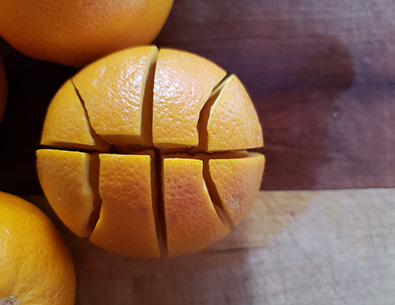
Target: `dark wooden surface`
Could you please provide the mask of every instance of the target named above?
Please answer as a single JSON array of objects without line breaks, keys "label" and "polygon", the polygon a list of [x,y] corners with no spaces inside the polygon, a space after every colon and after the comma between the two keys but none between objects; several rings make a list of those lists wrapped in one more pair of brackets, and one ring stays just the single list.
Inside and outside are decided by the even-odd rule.
[{"label": "dark wooden surface", "polygon": [[[270,190],[384,187],[395,187],[395,3],[391,0],[335,0],[315,1],[231,0],[227,1],[213,0],[176,0],[167,23],[155,42],[159,46],[174,47],[198,53],[214,61],[231,73],[236,73],[244,83],[256,106],[265,133],[265,146],[262,150],[268,158],[262,188]],[[62,83],[75,73],[76,69],[30,59],[20,54],[1,40],[0,47],[4,57],[9,80],[9,104],[0,127],[0,190],[22,194],[41,193],[36,176],[34,152],[38,145],[45,112],[52,96]]]}]

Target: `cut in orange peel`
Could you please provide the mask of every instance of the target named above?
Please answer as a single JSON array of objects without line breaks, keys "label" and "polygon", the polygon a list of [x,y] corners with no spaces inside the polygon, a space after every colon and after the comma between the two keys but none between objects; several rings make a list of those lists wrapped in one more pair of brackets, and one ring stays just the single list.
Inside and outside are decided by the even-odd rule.
[{"label": "cut in orange peel", "polygon": [[91,242],[108,250],[133,257],[160,257],[162,248],[169,257],[200,250],[221,239],[231,231],[230,224],[238,225],[250,209],[258,192],[264,168],[265,159],[263,155],[244,151],[263,146],[262,130],[254,107],[244,87],[234,74],[224,79],[226,73],[212,62],[191,53],[169,49],[158,50],[154,45],[124,50],[105,57],[83,69],[60,89],[48,109],[41,144],[52,147],[37,151],[37,169],[43,190],[58,216],[77,235],[90,238]]}]

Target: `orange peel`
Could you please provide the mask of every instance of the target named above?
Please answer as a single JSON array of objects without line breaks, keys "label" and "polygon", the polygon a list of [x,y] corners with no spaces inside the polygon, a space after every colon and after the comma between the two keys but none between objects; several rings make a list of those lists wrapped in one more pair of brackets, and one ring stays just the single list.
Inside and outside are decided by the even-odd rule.
[{"label": "orange peel", "polygon": [[[79,152],[74,151],[78,142],[78,132],[62,133],[45,121],[42,144],[52,146],[38,151],[37,165],[41,184],[49,201],[65,224],[81,236],[89,236],[91,242],[110,251],[133,257],[158,257],[162,248],[169,257],[201,250],[227,235],[231,230],[230,222],[237,227],[252,206],[259,188],[264,168],[264,156],[258,153],[247,153],[246,149],[262,147],[263,143],[262,130],[253,104],[244,87],[236,76],[232,75],[221,82],[227,73],[205,58],[183,51],[168,49],[157,50],[155,45],[124,50],[103,58],[83,69],[72,79],[73,87],[68,80],[64,86],[75,91],[72,96],[75,102],[80,103],[78,116],[83,122],[80,134],[91,141]],[[55,121],[56,116],[51,113],[64,113],[71,100],[66,101],[59,92],[50,105],[46,120]],[[57,197],[70,202],[70,209],[60,208]],[[45,133],[52,133],[51,141],[45,141]],[[80,194],[83,189],[90,190],[89,196]],[[93,163],[88,159],[98,157],[99,161]],[[100,147],[98,139],[107,144]]]}]

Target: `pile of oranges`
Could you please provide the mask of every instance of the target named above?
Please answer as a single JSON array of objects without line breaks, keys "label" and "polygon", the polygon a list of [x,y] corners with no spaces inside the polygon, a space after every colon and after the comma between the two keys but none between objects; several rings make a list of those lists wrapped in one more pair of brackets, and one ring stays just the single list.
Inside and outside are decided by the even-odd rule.
[{"label": "pile of oranges", "polygon": [[[252,101],[239,79],[205,58],[185,51],[147,46],[163,27],[172,5],[173,0],[117,1],[69,1],[67,6],[61,1],[0,0],[0,35],[18,50],[34,58],[83,68],[60,88],[49,105],[43,127],[41,142],[42,148],[37,151],[37,172],[43,191],[57,215],[72,232],[107,250],[132,257],[147,257],[174,256],[201,250],[222,238],[241,222],[252,206],[258,192],[265,164],[264,155],[246,151],[263,146],[262,129]],[[61,238],[49,220],[38,208],[18,197],[0,192],[0,305],[37,303],[44,304],[73,304],[75,296],[75,274],[70,256]],[[4,110],[7,91],[5,72],[0,62],[0,120]],[[30,290],[38,268],[44,283]]]}]

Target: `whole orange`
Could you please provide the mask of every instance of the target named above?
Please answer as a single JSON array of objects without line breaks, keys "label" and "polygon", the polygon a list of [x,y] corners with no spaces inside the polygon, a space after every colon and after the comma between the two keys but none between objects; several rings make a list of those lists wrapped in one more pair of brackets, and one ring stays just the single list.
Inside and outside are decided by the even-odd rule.
[{"label": "whole orange", "polygon": [[32,204],[16,196],[0,191],[0,305],[22,304],[61,305],[74,305],[76,286],[74,268],[70,255],[63,241],[54,226],[44,213]]},{"label": "whole orange", "polygon": [[60,88],[49,106],[44,124],[41,144],[52,148],[37,150],[37,166],[40,182],[47,198],[57,214],[73,232],[108,250],[135,257],[159,257],[162,249],[170,256],[201,250],[227,235],[231,229],[230,223],[237,226],[252,206],[260,186],[265,160],[263,155],[245,150],[263,146],[262,129],[252,101],[239,79],[234,75],[226,77],[226,72],[215,64],[197,55],[183,51],[146,46],[128,49],[114,53],[87,66]]},{"label": "whole orange", "polygon": [[133,46],[148,44],[155,38],[165,23],[174,0],[115,0],[111,1],[103,0],[88,1],[72,0],[42,0],[38,1],[24,0],[0,0],[0,35],[14,47],[23,53],[34,58],[74,66],[82,66],[114,51]]},{"label": "whole orange", "polygon": [[1,56],[0,57],[0,121],[2,120],[6,106],[7,98],[7,80],[5,71],[3,63]]}]

